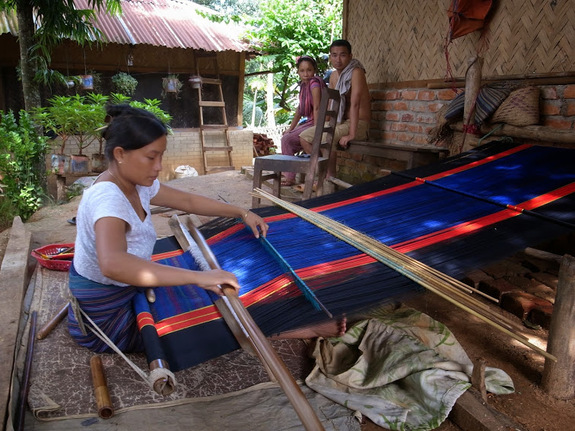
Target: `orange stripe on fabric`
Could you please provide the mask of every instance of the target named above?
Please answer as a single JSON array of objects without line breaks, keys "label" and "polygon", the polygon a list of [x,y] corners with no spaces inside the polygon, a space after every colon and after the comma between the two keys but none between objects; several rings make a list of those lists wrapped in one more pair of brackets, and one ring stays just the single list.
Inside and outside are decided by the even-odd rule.
[{"label": "orange stripe on fabric", "polygon": [[176,250],[154,254],[151,259],[152,261],[156,261],[160,260],[174,257],[182,255],[184,253],[182,249],[178,249]]}]

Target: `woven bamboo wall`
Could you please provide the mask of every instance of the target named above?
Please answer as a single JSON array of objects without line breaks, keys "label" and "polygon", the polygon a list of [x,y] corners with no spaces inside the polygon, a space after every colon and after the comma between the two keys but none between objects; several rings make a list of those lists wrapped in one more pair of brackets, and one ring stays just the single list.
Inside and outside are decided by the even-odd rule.
[{"label": "woven bamboo wall", "polygon": [[[344,37],[352,43],[354,57],[360,60],[366,68],[369,83],[412,81],[445,78],[447,67],[444,45],[448,29],[447,10],[452,0],[431,1],[427,0],[344,0]],[[492,9],[486,46],[483,52],[484,64],[482,72],[483,76],[553,73],[575,71],[575,0],[496,0]],[[476,54],[480,33],[476,32],[454,40],[449,47],[449,58],[454,77],[464,77],[467,61]]]}]

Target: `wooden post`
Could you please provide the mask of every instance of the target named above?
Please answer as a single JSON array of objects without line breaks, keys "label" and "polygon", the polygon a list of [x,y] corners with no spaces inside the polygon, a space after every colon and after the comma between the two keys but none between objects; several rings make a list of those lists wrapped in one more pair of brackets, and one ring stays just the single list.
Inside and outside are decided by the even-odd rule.
[{"label": "wooden post", "polygon": [[573,323],[575,319],[575,258],[569,255],[565,255],[562,260],[560,268],[556,296],[549,333],[547,351],[556,357],[557,361],[546,359],[542,377],[542,386],[548,394],[558,399],[570,399],[575,398],[575,327]]},{"label": "wooden post", "polygon": [[[481,72],[483,64],[483,57],[475,57],[468,61],[469,65],[466,74],[465,89],[464,112],[463,121],[464,127],[474,124],[475,106],[476,101],[481,85]],[[462,151],[466,151],[472,148],[472,146],[464,142]]]}]

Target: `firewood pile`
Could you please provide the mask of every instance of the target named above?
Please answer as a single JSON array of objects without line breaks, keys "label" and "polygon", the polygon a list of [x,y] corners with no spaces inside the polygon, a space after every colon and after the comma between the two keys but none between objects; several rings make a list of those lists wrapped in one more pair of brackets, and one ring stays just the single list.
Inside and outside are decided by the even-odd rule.
[{"label": "firewood pile", "polygon": [[261,134],[253,133],[253,143],[254,155],[255,157],[268,155],[277,153],[277,149],[272,138],[268,138],[266,134]]}]

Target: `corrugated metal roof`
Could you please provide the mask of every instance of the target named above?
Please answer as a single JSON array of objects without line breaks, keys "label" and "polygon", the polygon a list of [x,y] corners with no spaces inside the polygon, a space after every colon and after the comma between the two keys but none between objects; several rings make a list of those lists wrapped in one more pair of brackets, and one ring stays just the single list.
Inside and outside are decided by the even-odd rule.
[{"label": "corrugated metal roof", "polygon": [[[96,26],[103,34],[107,42],[122,44],[146,44],[171,48],[188,48],[215,52],[230,50],[238,52],[250,51],[247,45],[240,40],[242,28],[236,25],[230,24],[215,23],[197,14],[197,10],[203,10],[201,6],[186,0],[121,0],[122,14],[118,16],[111,16],[105,13],[99,13]],[[12,19],[0,17],[0,33],[8,32],[17,35],[17,23]],[[76,8],[81,9],[89,9],[87,0],[75,0]]]}]

